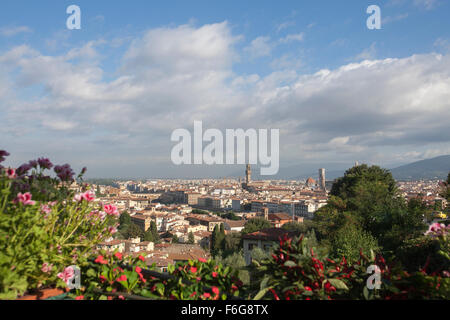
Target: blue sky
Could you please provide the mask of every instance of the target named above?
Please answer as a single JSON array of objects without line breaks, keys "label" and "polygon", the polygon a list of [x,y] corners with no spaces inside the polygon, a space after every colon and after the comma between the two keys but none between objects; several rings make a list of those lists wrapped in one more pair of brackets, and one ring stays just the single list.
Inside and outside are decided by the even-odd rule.
[{"label": "blue sky", "polygon": [[[448,114],[450,30],[450,2],[442,0],[326,1],[74,1],[14,1],[4,0],[0,12],[0,102],[1,147],[11,152],[11,166],[44,155],[61,162],[70,162],[76,167],[88,165],[91,176],[125,176],[190,175],[202,175],[208,168],[170,167],[170,132],[177,127],[191,128],[194,119],[198,119],[218,128],[256,128],[277,127],[282,130],[280,157],[282,166],[320,164],[333,169],[347,167],[356,160],[390,166],[450,152],[450,133],[438,119]],[[66,30],[66,7],[77,4],[82,12],[81,30]],[[373,4],[381,6],[382,30],[368,30],[366,8]],[[231,168],[214,168],[224,175]]]}]

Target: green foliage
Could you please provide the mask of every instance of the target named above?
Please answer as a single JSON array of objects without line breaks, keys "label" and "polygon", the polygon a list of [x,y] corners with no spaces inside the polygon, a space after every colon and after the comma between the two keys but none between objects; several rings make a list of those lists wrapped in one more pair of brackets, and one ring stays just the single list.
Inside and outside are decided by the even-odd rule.
[{"label": "green foliage", "polygon": [[191,261],[168,266],[168,275],[162,279],[148,274],[148,270],[155,271],[155,265],[147,267],[144,262],[146,258],[142,256],[134,257],[124,257],[119,252],[112,255],[102,252],[98,257],[90,259],[90,263],[83,267],[82,272],[86,276],[82,278],[82,288],[71,292],[73,298],[88,300],[136,299],[136,296],[154,300],[226,300],[233,296],[238,296],[242,283],[237,277],[237,272],[212,260]]},{"label": "green foliage", "polygon": [[195,238],[193,233],[191,232],[189,232],[188,237],[188,244],[194,244],[195,242]]},{"label": "green foliage", "polygon": [[[372,251],[368,257],[361,252],[359,260],[349,264],[345,257],[339,262],[317,253],[315,249],[308,249],[302,236],[298,240],[285,237],[275,249],[272,258],[258,263],[257,268],[260,280],[258,291],[254,292],[254,299],[297,300],[354,299],[363,299],[367,300],[378,299],[450,299],[450,278],[426,273],[425,271],[416,272],[411,274],[405,271],[394,261],[387,263],[381,255],[376,256]],[[371,290],[367,287],[367,283],[371,282],[367,273],[368,268],[373,265],[379,266],[380,274],[380,288]],[[439,241],[446,241],[443,235]]]},{"label": "green foliage", "polygon": [[259,231],[264,229],[271,228],[272,226],[269,221],[266,220],[262,218],[255,218],[249,220],[242,231],[242,234],[247,234]]},{"label": "green foliage", "polygon": [[[87,255],[98,243],[115,233],[116,214],[110,211],[107,215],[105,206],[94,203],[91,192],[86,190],[83,194],[86,198],[81,197],[81,194],[74,197],[74,193],[57,180],[45,178],[43,169],[37,175],[35,171],[32,176],[25,175],[19,178],[10,178],[0,171],[0,299],[13,299],[27,292],[55,284],[61,286],[66,285],[56,276],[68,266],[76,264],[83,264]],[[27,181],[30,185],[26,188],[33,191],[25,195],[31,198],[26,201],[16,193],[18,186],[23,186]],[[49,199],[58,201],[48,202]],[[43,179],[35,177],[41,175]]]},{"label": "green foliage", "polygon": [[177,235],[175,233],[172,237],[172,243],[176,244],[179,243],[179,239]]},{"label": "green foliage", "polygon": [[217,224],[214,228],[211,238],[211,252],[212,256],[217,256],[224,249],[224,245],[225,235],[223,224],[221,224],[220,227]]},{"label": "green foliage", "polygon": [[145,232],[144,236],[144,240],[156,243],[159,243],[160,241],[159,232],[158,234],[157,227],[155,221],[152,220],[150,224],[150,225],[149,229]]},{"label": "green foliage", "polygon": [[236,251],[230,254],[224,258],[220,257],[216,258],[217,263],[222,264],[226,267],[230,267],[232,269],[237,270],[238,274],[238,278],[243,282],[244,286],[246,286],[250,284],[250,276],[249,272],[246,267],[246,263],[243,254],[242,250],[240,251]]},{"label": "green foliage", "polygon": [[145,232],[137,225],[135,223],[131,223],[127,228],[123,230],[122,234],[125,239],[135,238],[140,237],[138,238],[144,239],[145,235]]},{"label": "green foliage", "polygon": [[339,230],[336,235],[332,242],[332,253],[333,257],[340,259],[344,256],[351,264],[359,260],[361,251],[367,255],[372,251],[377,252],[379,249],[378,244],[376,239],[368,233],[364,231],[359,227],[354,225],[348,224]]}]

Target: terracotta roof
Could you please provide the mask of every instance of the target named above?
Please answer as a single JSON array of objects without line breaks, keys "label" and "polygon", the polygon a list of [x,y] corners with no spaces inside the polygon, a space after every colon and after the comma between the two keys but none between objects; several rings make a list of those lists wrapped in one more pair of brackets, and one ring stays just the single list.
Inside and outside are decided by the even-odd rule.
[{"label": "terracotta roof", "polygon": [[280,228],[271,228],[267,229],[264,229],[260,231],[244,235],[241,237],[244,239],[265,240],[278,241],[280,237],[284,237],[282,236],[286,235],[289,237],[293,237],[297,234],[294,232],[290,232],[284,229]]},{"label": "terracotta roof", "polygon": [[285,213],[271,213],[273,214],[269,214],[269,220],[292,220],[292,216],[289,215]]}]

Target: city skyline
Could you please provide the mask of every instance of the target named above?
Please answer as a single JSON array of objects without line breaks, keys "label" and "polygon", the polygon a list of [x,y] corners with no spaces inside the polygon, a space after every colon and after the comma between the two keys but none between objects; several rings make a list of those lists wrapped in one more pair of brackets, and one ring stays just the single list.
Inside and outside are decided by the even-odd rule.
[{"label": "city skyline", "polygon": [[446,120],[450,115],[450,23],[445,14],[450,7],[446,1],[392,0],[379,2],[382,18],[382,30],[368,30],[366,25],[368,1],[349,1],[345,3],[331,3],[321,7],[289,1],[274,6],[264,0],[256,10],[251,4],[195,2],[189,5],[179,1],[165,4],[151,4],[135,0],[132,5],[77,1],[82,13],[81,30],[66,30],[68,0],[55,4],[49,1],[25,4],[29,10],[22,12],[21,1],[5,1],[0,16],[0,131],[3,148],[12,153],[6,164],[17,166],[29,159],[44,156],[57,163],[71,163],[76,168],[88,167],[88,177],[184,176],[214,173],[222,177],[240,171],[240,166],[175,166],[170,163],[171,131],[180,128],[191,128],[194,121],[202,120],[208,128],[228,129],[243,128],[280,129],[280,168],[299,166],[316,173],[319,166],[331,170],[350,168],[355,161],[391,168],[414,161],[450,153],[450,131]]}]

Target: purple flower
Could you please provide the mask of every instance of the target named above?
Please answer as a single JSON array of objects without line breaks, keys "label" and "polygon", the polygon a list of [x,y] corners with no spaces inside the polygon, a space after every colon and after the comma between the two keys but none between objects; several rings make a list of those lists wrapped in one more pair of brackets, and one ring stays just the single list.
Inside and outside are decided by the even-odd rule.
[{"label": "purple flower", "polygon": [[32,167],[30,164],[26,163],[27,164],[22,164],[18,169],[17,167],[16,173],[20,176],[21,176],[27,173]]},{"label": "purple flower", "polygon": [[37,168],[38,164],[39,163],[35,160],[30,160],[29,163],[30,167],[35,168]]},{"label": "purple flower", "polygon": [[42,169],[50,169],[54,166],[53,165],[51,162],[48,158],[40,158],[37,160],[39,165]]},{"label": "purple flower", "polygon": [[6,159],[4,158],[10,155],[10,154],[4,150],[0,150],[0,162],[2,162]]},{"label": "purple flower", "polygon": [[54,170],[58,177],[61,181],[72,181],[73,179],[73,175],[75,174],[68,163],[64,165],[60,166],[59,165],[54,167]]}]

